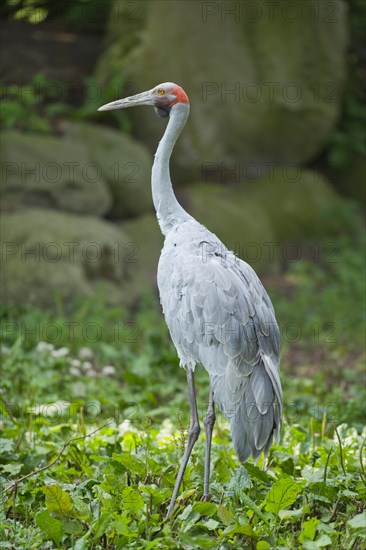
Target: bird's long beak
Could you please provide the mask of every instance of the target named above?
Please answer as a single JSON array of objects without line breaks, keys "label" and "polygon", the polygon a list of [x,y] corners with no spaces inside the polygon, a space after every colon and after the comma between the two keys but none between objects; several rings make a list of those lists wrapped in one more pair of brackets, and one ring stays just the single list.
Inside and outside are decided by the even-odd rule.
[{"label": "bird's long beak", "polygon": [[101,111],[117,109],[131,107],[139,105],[153,105],[153,99],[152,95],[151,90],[146,91],[135,95],[106,104],[100,107],[97,111]]}]

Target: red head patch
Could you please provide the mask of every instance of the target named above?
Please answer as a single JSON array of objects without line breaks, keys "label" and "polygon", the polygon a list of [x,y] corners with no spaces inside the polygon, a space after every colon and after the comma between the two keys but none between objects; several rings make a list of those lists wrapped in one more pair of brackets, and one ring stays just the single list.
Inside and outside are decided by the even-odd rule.
[{"label": "red head patch", "polygon": [[180,102],[187,104],[189,104],[189,99],[185,91],[180,86],[176,85],[175,84],[173,88],[170,92],[176,95],[176,100],[174,100],[171,104],[173,105]]}]

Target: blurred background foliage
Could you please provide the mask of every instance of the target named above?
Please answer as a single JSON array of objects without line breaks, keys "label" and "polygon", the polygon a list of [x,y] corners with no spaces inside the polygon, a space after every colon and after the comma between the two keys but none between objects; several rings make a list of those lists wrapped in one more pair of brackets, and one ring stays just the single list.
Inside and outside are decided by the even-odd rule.
[{"label": "blurred background foliage", "polygon": [[[202,95],[206,82],[193,64],[189,73],[178,51],[166,49],[164,40],[180,40],[178,27],[183,16],[193,35],[186,37],[184,54],[202,45],[197,32],[207,33],[208,48],[215,48],[210,32],[223,29],[223,60],[215,49],[212,76],[227,78],[225,57],[233,59],[233,77],[242,84],[246,77],[237,72],[236,46],[244,69],[251,60],[242,43],[232,44],[233,18],[218,8],[228,5],[213,3],[205,21],[203,3],[175,3],[175,10],[161,2],[81,0],[59,4],[46,0],[9,0],[2,3],[2,91],[1,124],[4,131],[2,172],[4,279],[2,290],[5,319],[30,318],[34,311],[57,311],[61,300],[66,315],[74,316],[79,300],[98,296],[99,304],[127,308],[133,318],[142,295],[156,295],[155,278],[157,260],[162,242],[151,204],[149,174],[154,148],[162,128],[161,122],[142,109],[142,115],[115,111],[100,116],[97,106],[145,86],[144,79],[152,86],[156,66],[170,79],[169,67],[192,94],[192,116],[173,158],[173,179],[178,179],[177,194],[185,206],[258,271],[275,302],[280,324],[295,323],[306,336],[302,347],[310,349],[311,327],[318,326],[317,346],[326,335],[334,326],[339,353],[346,354],[362,348],[364,315],[362,310],[364,285],[365,111],[366,68],[363,35],[366,8],[362,0],[338,0],[330,4],[314,2],[309,13],[300,2],[301,20],[309,16],[316,50],[306,55],[319,59],[310,77],[319,69],[334,80],[309,80],[308,60],[300,53],[288,19],[283,41],[294,40],[295,62],[286,60],[278,47],[272,55],[272,38],[261,38],[263,29],[277,40],[276,18],[267,29],[264,17],[252,25],[251,12],[241,10],[247,3],[241,1],[237,21],[247,32],[253,45],[259,37],[262,53],[257,53],[258,74],[280,64],[291,83],[297,76],[304,92],[312,91],[312,102],[298,106],[277,96],[267,104],[252,103],[247,95],[230,104],[230,97],[217,94],[210,101]],[[234,134],[239,126],[238,145],[224,144],[227,131],[220,122],[220,111],[234,117],[226,122]],[[247,148],[256,132],[270,134],[268,143]],[[251,130],[234,122],[254,111]],[[155,25],[163,11],[168,23],[164,33]],[[305,154],[305,143],[318,140],[316,133],[322,133],[321,139]],[[77,242],[72,258],[64,242]],[[86,254],[90,243],[98,250],[95,258]],[[71,161],[76,165],[70,182],[70,170],[63,166]],[[298,347],[298,342],[287,342],[290,351]],[[254,176],[246,167],[252,164],[257,168]],[[56,175],[43,169],[55,165]],[[295,165],[295,179],[287,169]],[[256,4],[264,15],[262,1]],[[205,170],[215,160],[214,170]],[[264,107],[266,123],[260,119]],[[222,140],[215,138],[222,128]],[[145,75],[150,64],[152,75]],[[313,122],[323,117],[328,122]]]},{"label": "blurred background foliage", "polygon": [[[2,349],[4,384],[2,397],[9,426],[3,439],[16,440],[15,452],[18,461],[8,476],[27,473],[53,453],[72,430],[67,420],[52,435],[47,422],[33,415],[35,405],[60,400],[73,401],[79,430],[85,430],[84,412],[89,402],[98,400],[101,412],[97,420],[109,418],[112,406],[140,427],[159,427],[169,416],[177,425],[187,420],[184,380],[160,310],[156,288],[156,269],[162,241],[151,202],[150,175],[153,153],[164,125],[151,111],[97,113],[99,105],[173,79],[188,90],[192,106],[191,117],[172,158],[172,177],[181,203],[257,271],[273,300],[282,336],[282,372],[287,413],[288,447],[275,451],[270,461],[277,476],[292,474],[299,468],[286,453],[300,454],[296,438],[301,437],[311,468],[321,454],[327,465],[328,440],[336,425],[346,421],[359,435],[364,424],[365,251],[364,246],[366,114],[365,1],[359,0],[292,2],[304,15],[295,25],[283,16],[269,23],[266,17],[252,23],[253,13],[241,9],[250,3],[264,10],[265,2],[146,2],[122,0],[80,0],[60,3],[49,0],[7,0],[2,3],[1,67],[2,187]],[[341,473],[331,483],[340,490],[335,510],[348,537],[343,547],[361,548],[358,527],[345,529],[346,521],[362,509],[352,481]],[[22,521],[43,505],[34,483],[25,492],[23,501],[7,507],[8,516]],[[254,101],[241,91],[250,83],[264,90],[263,82],[279,79],[272,100]],[[312,513],[323,521],[322,505],[329,515],[324,531],[336,545],[338,534],[330,533],[333,501],[320,496]],[[296,547],[301,529],[304,520],[294,514],[291,525],[285,523],[283,546]],[[69,457],[70,472],[63,463],[58,474],[66,484],[76,472],[90,477],[90,465],[81,467],[74,455]],[[270,548],[239,528],[236,547]],[[219,458],[235,468],[234,458],[227,459],[227,432],[217,435]],[[282,92],[291,81],[301,86],[302,98],[296,103]],[[208,378],[198,371],[200,407],[205,405]],[[24,410],[7,408],[6,403],[24,403],[27,425],[22,425]],[[108,456],[107,440],[118,437],[114,431],[98,443]],[[238,21],[221,10],[240,6]],[[219,495],[225,475],[218,467],[216,491]],[[223,92],[239,83],[239,99]],[[40,443],[32,448],[26,434],[35,433]],[[70,548],[84,531],[68,535]],[[192,536],[186,547],[205,547]],[[98,527],[93,544],[104,548]],[[20,535],[14,535],[13,546],[21,548]],[[204,19],[204,4],[214,11]],[[272,528],[280,533],[282,518]],[[173,466],[169,465],[167,479],[171,481]],[[316,498],[305,492],[304,502]]]},{"label": "blurred background foliage", "polygon": [[[203,4],[191,2],[187,11],[182,3],[166,4],[162,2],[88,1],[66,2],[60,5],[45,1],[17,0],[2,3],[2,92],[1,125],[4,130],[2,193],[8,241],[20,244],[12,249],[9,244],[6,266],[8,283],[3,292],[5,303],[31,303],[49,308],[54,292],[61,289],[66,298],[76,298],[80,292],[88,296],[90,287],[104,286],[112,303],[132,304],[142,292],[152,287],[161,239],[153,216],[148,177],[154,150],[163,127],[152,113],[115,111],[101,115],[96,110],[101,104],[151,86],[161,79],[177,79],[186,86],[192,101],[192,117],[171,161],[179,198],[194,215],[220,235],[226,245],[250,262],[245,243],[257,242],[263,254],[254,267],[264,275],[278,274],[289,262],[277,254],[273,260],[266,256],[263,242],[277,242],[281,250],[295,240],[303,250],[313,240],[320,244],[348,236],[352,241],[362,234],[362,213],[365,203],[365,53],[362,39],[363,1],[336,0],[329,5],[319,2],[298,5],[297,11],[288,15],[283,4],[271,22],[264,3],[258,0],[256,12],[244,11],[248,2]],[[62,242],[62,225],[80,242],[86,240],[78,234],[78,215],[94,217],[85,229],[89,236],[99,234],[98,245],[103,251],[90,280],[90,262],[79,254],[74,262],[75,292],[69,286],[70,272],[65,252],[52,273],[42,252],[49,242]],[[120,228],[124,247],[134,242],[139,251],[134,285],[128,261],[119,273],[104,256],[113,253],[106,237],[111,235],[110,220]],[[40,269],[28,259],[28,286],[13,283],[23,279],[25,264],[21,253],[41,244]],[[179,27],[182,19],[192,32],[181,53]],[[245,90],[248,84],[260,88],[261,98],[256,102]],[[293,101],[286,91],[293,82],[300,91],[299,101]],[[191,53],[198,47],[209,62],[206,67]],[[39,218],[38,206],[47,209],[48,228]],[[218,49],[214,33],[225,30],[223,45]],[[266,96],[266,82],[274,80],[273,96]],[[160,32],[159,20],[163,12],[167,23],[164,34]],[[293,60],[285,54],[291,42],[295,53]],[[28,225],[28,231],[21,231],[19,220]],[[151,247],[146,247],[146,235],[151,235]],[[187,71],[186,62],[188,58],[193,62]],[[234,18],[225,14],[234,8]],[[235,33],[240,25],[245,34]],[[238,85],[238,94],[229,93]],[[76,167],[70,173],[69,161]],[[22,54],[16,44],[23,43]],[[307,40],[306,55],[302,41]]]},{"label": "blurred background foliage", "polygon": [[[66,2],[58,5],[50,0],[9,0],[8,2],[4,2],[2,8],[2,15],[4,19],[9,19],[22,20],[32,24],[37,24],[43,21],[53,21],[56,19],[61,22],[65,29],[78,32],[94,32],[103,34],[107,23],[111,5],[113,0],[77,0],[73,2]],[[85,17],[86,12],[85,8],[86,4],[88,17]]]}]

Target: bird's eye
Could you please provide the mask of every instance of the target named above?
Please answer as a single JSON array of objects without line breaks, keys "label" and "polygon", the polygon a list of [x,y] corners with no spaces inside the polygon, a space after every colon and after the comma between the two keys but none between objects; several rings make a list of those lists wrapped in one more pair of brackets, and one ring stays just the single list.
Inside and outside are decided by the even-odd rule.
[{"label": "bird's eye", "polygon": [[165,90],[163,89],[159,89],[158,88],[157,93],[161,95],[165,94]]}]

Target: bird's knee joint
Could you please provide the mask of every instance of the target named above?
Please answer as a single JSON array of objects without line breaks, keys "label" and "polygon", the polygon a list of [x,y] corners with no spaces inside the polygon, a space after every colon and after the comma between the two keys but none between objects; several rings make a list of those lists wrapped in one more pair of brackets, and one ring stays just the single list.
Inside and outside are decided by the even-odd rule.
[{"label": "bird's knee joint", "polygon": [[216,416],[214,411],[211,411],[207,413],[204,419],[204,426],[207,428],[211,428],[214,426],[216,418]]},{"label": "bird's knee joint", "polygon": [[190,426],[188,433],[188,436],[193,439],[197,440],[200,433],[200,427],[199,423],[198,423]]}]

